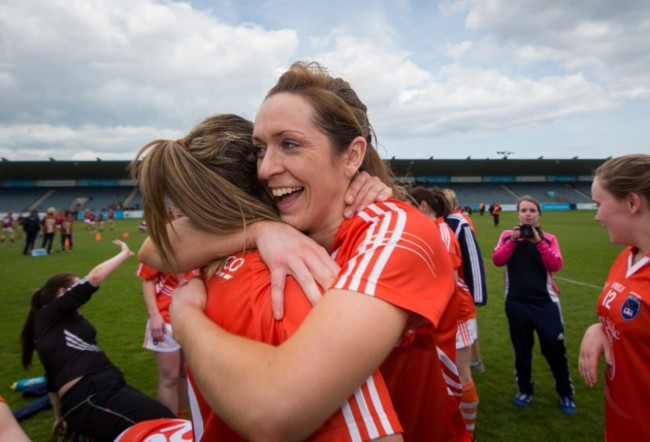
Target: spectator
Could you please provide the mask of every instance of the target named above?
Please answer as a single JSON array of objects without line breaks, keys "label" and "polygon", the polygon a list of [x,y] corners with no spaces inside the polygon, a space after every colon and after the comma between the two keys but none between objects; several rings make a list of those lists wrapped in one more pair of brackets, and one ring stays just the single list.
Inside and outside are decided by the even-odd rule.
[{"label": "spectator", "polygon": [[23,222],[22,227],[25,234],[25,245],[23,251],[23,255],[29,255],[32,250],[34,249],[36,240],[39,232],[41,229],[41,222],[37,210],[33,209],[30,214]]},{"label": "spectator", "polygon": [[506,297],[506,315],[508,319],[510,335],[515,357],[515,369],[518,391],[513,401],[516,407],[527,407],[533,401],[532,353],[535,330],[539,338],[541,350],[554,376],[557,392],[560,397],[560,409],[567,414],[576,414],[576,406],[573,398],[574,390],[569,371],[564,340],[564,330],[559,301],[559,292],[552,275],[563,267],[563,262],[558,241],[554,235],[541,229],[539,223],[541,211],[538,201],[529,196],[522,196],[517,203],[517,212],[520,224],[512,229],[502,232],[492,256],[493,263],[498,266],[507,266],[505,275]]}]

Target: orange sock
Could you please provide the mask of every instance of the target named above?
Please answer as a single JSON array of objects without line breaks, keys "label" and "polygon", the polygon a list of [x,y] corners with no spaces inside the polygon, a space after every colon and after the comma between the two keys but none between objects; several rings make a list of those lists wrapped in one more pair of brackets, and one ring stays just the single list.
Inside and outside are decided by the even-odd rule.
[{"label": "orange sock", "polygon": [[460,406],[461,412],[466,423],[467,430],[473,435],[474,431],[479,399],[474,381],[470,379],[469,383],[463,384],[463,391]]}]

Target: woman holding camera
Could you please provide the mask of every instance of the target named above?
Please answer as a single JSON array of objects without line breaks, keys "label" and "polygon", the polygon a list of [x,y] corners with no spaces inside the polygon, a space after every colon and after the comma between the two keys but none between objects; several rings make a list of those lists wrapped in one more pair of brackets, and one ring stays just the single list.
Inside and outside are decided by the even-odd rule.
[{"label": "woman holding camera", "polygon": [[560,397],[560,409],[567,414],[576,414],[576,407],[573,399],[574,389],[569,373],[564,337],[564,330],[559,301],[559,291],[552,274],[562,268],[563,262],[557,237],[547,232],[543,232],[539,226],[541,211],[539,202],[531,196],[522,196],[517,203],[517,212],[520,224],[501,234],[492,256],[495,266],[507,266],[505,274],[506,302],[506,315],[508,319],[510,335],[515,357],[515,374],[518,385],[518,391],[513,401],[516,407],[525,407],[533,401],[532,350],[534,343],[534,331],[537,331],[542,353],[546,359],[555,379],[557,392]]}]

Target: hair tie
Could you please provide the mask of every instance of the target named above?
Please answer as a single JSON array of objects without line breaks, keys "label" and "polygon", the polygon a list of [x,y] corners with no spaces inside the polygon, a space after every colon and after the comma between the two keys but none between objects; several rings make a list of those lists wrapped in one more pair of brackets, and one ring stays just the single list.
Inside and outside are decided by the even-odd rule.
[{"label": "hair tie", "polygon": [[187,144],[184,138],[180,138],[176,140],[176,143],[180,145],[182,148],[187,149]]}]

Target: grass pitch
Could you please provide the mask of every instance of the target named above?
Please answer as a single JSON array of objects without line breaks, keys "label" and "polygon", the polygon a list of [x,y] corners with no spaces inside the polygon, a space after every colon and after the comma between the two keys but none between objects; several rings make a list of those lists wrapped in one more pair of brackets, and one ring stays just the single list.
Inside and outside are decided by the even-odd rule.
[{"label": "grass pitch", "polygon": [[[611,263],[620,249],[610,244],[605,229],[593,221],[594,211],[544,212],[542,219],[542,228],[557,235],[566,266],[557,274],[561,302],[570,370],[576,389],[577,415],[567,416],[560,411],[552,376],[537,344],[533,355],[533,374],[536,382],[534,403],[524,409],[515,408],[511,402],[516,390],[513,372],[513,358],[504,310],[503,268],[496,268],[489,258],[501,231],[517,224],[515,213],[503,212],[499,228],[493,226],[491,217],[474,214],[473,218],[488,274],[488,305],[478,309],[478,316],[481,351],[487,372],[474,375],[480,398],[476,435],[478,441],[590,441],[603,440],[604,413],[602,378],[597,387],[592,389],[585,386],[577,370],[578,351],[584,330],[597,320],[595,304]],[[19,334],[28,311],[30,296],[52,274],[71,271],[83,276],[95,265],[116,253],[118,249],[110,241],[115,238],[124,239],[135,252],[146,236],[137,230],[138,220],[117,220],[114,232],[104,231],[99,241],[93,233],[84,231],[82,222],[75,225],[75,250],[70,253],[54,252],[46,257],[26,257],[22,255],[22,238],[13,245],[0,243],[0,259],[2,263],[3,307],[0,311],[0,392],[14,410],[30,402],[8,387],[16,380],[40,375],[44,372],[35,354],[33,368],[26,372],[20,365]],[[82,311],[97,328],[100,345],[116,365],[122,369],[129,383],[154,397],[158,380],[154,354],[141,348],[147,314],[142,297],[140,280],[134,275],[138,260],[134,257],[103,283],[100,289]],[[53,440],[49,433],[54,420],[51,410],[45,410],[23,421],[22,426],[34,442]]]}]

